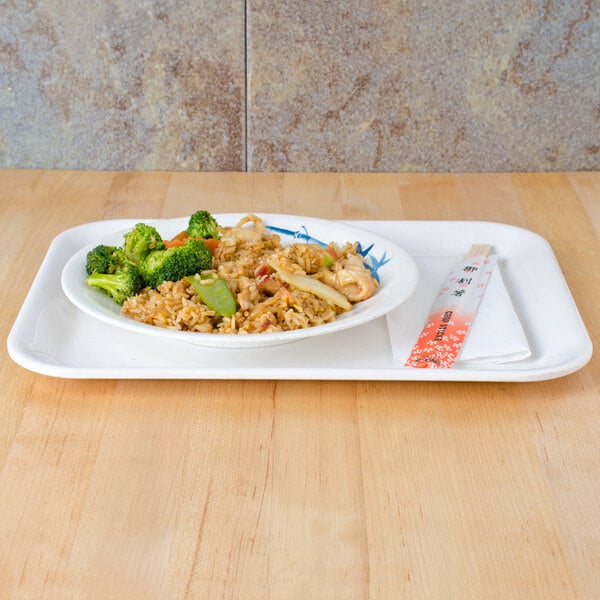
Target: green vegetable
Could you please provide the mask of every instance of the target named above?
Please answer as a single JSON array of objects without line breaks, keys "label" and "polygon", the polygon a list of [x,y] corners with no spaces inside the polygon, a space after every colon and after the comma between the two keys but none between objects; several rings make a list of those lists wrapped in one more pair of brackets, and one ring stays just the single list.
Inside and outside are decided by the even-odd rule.
[{"label": "green vegetable", "polygon": [[198,274],[193,277],[189,277],[188,281],[204,304],[209,308],[221,316],[228,317],[234,315],[237,309],[235,298],[224,279],[212,276],[211,274]]},{"label": "green vegetable", "polygon": [[190,239],[182,246],[176,246],[165,249],[152,251],[140,262],[139,269],[146,285],[156,288],[164,281],[177,281],[187,276],[212,268],[212,255],[208,247],[200,240]]},{"label": "green vegetable", "polygon": [[192,214],[189,220],[187,231],[191,237],[209,238],[220,239],[220,234],[218,230],[218,223],[208,211],[202,210]]},{"label": "green vegetable", "polygon": [[133,229],[124,235],[123,250],[128,258],[137,265],[150,253],[157,250],[163,250],[165,246],[161,236],[157,230],[152,226],[144,223],[137,223]]},{"label": "green vegetable", "polygon": [[138,293],[143,288],[143,280],[137,267],[131,263],[122,249],[112,246],[100,245],[88,252],[86,259],[87,285],[95,288],[109,296],[116,302],[121,304],[129,297]]},{"label": "green vegetable", "polygon": [[122,304],[126,299],[139,293],[143,286],[143,281],[137,266],[127,262],[117,270],[111,273],[101,273],[96,271],[90,274],[86,279],[87,285],[94,287],[112,298],[117,304]]},{"label": "green vegetable", "polygon": [[324,268],[328,268],[332,267],[335,263],[335,262],[332,256],[326,251],[324,251],[323,254],[323,266]]},{"label": "green vegetable", "polygon": [[86,271],[89,276],[94,272],[101,273],[113,273],[124,266],[128,261],[124,252],[119,248],[112,246],[104,245],[100,245],[89,251],[86,257]]}]

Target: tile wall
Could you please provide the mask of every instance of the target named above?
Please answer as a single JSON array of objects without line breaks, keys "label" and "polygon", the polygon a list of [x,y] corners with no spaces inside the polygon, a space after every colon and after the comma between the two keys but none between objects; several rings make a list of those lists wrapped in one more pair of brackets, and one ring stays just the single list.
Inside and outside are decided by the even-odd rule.
[{"label": "tile wall", "polygon": [[461,0],[349,0],[339,1],[221,0],[120,0],[92,2],[81,0],[0,0],[0,167],[139,170],[262,171],[405,171],[422,172],[600,170],[600,0]]}]

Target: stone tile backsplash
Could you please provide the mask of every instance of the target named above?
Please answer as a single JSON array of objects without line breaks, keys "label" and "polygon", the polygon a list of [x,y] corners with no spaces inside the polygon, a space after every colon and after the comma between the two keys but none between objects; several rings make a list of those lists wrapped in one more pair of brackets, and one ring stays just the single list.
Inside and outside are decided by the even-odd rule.
[{"label": "stone tile backsplash", "polygon": [[147,170],[243,170],[245,166],[245,143],[244,4],[238,0],[116,1],[0,0],[0,166],[88,169]]},{"label": "stone tile backsplash", "polygon": [[96,2],[45,0],[0,0],[0,167],[130,170],[273,171],[413,171],[418,172],[600,170],[600,0],[417,1],[413,0],[278,1],[274,0],[155,0]]}]

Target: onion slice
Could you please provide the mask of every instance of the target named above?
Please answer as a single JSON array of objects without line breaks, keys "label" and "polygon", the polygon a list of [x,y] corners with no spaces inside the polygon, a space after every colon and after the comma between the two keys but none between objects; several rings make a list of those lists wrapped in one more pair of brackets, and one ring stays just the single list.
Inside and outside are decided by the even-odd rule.
[{"label": "onion slice", "polygon": [[301,275],[282,270],[276,265],[274,261],[268,261],[269,266],[277,273],[284,282],[302,291],[308,292],[333,304],[345,310],[349,310],[352,306],[346,297],[342,293],[330,286],[318,280],[305,275]]}]

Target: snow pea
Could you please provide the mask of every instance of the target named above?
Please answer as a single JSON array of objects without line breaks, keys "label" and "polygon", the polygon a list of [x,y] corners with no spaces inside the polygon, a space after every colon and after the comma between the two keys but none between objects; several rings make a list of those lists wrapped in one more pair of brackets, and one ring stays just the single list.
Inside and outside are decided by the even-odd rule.
[{"label": "snow pea", "polygon": [[193,277],[188,277],[188,281],[204,304],[218,314],[225,317],[229,317],[235,314],[237,308],[235,298],[224,279],[216,277],[216,278],[209,274],[200,274]]}]

